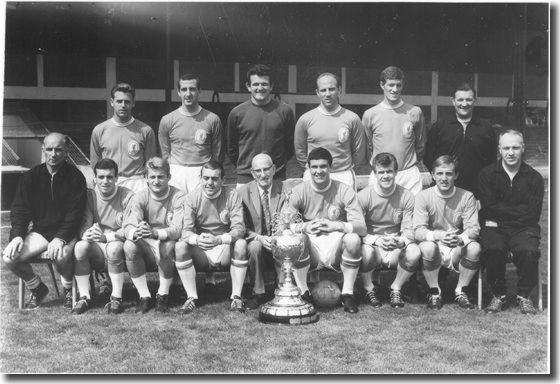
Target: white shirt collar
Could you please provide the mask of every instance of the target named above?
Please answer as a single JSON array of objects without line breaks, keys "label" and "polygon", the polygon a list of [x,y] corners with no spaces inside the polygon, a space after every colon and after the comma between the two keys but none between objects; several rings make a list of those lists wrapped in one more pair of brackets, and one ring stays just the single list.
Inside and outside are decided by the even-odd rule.
[{"label": "white shirt collar", "polygon": [[100,198],[101,200],[106,201],[112,200],[116,195],[118,191],[118,186],[115,186],[115,189],[113,193],[109,196],[105,196],[99,189],[98,185],[95,185],[95,189],[96,193]]},{"label": "white shirt collar", "polygon": [[223,188],[220,188],[220,189],[216,194],[212,195],[208,195],[204,189],[202,189],[202,192],[205,197],[211,200],[213,200],[220,196]]},{"label": "white shirt collar", "polygon": [[384,197],[388,197],[392,195],[395,191],[397,187],[397,186],[396,182],[393,186],[392,190],[388,193],[384,193],[381,189],[378,183],[373,183],[373,188],[374,190],[379,196]]},{"label": "white shirt collar", "polygon": [[180,113],[185,116],[191,117],[195,116],[201,112],[202,111],[202,107],[199,105],[196,111],[192,113],[186,110],[187,109],[183,106],[182,106],[178,108]]},{"label": "white shirt collar", "polygon": [[389,105],[391,104],[387,103],[385,99],[378,105],[386,109],[396,109],[404,105],[404,101],[401,99],[398,104],[394,105]]},{"label": "white shirt collar", "polygon": [[318,109],[322,114],[330,116],[337,114],[342,108],[342,106],[340,105],[333,111],[327,111],[321,103],[318,107]]},{"label": "white shirt collar", "polygon": [[127,126],[131,124],[135,121],[134,117],[131,116],[130,120],[124,123],[118,122],[113,116],[111,119],[113,123],[114,124],[122,127]]},{"label": "white shirt collar", "polygon": [[171,187],[169,186],[167,191],[163,196],[159,196],[159,197],[154,194],[151,190],[149,191],[152,198],[157,201],[162,201],[168,198],[170,193]]},{"label": "white shirt collar", "polygon": [[441,194],[441,193],[437,187],[438,186],[434,186],[434,190],[436,195],[442,198],[447,199],[453,197],[456,192],[456,188],[454,185],[453,190],[450,194],[446,195]]},{"label": "white shirt collar", "polygon": [[314,181],[310,181],[311,188],[315,191],[321,193],[322,193],[326,191],[331,187],[332,183],[332,179],[330,179],[328,184],[325,188],[321,189],[317,188],[313,182]]}]

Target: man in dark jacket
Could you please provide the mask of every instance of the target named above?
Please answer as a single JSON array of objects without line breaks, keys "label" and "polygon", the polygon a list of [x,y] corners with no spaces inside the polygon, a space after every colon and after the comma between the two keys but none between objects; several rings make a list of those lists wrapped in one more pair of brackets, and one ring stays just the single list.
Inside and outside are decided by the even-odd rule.
[{"label": "man in dark jacket", "polygon": [[[65,296],[63,305],[70,309],[72,304],[71,289],[73,276],[72,257],[86,202],[86,182],[82,173],[74,166],[67,161],[67,149],[68,139],[60,133],[52,133],[45,137],[42,146],[45,162],[31,169],[22,176],[11,210],[11,222],[10,241],[3,252],[3,259],[7,268],[24,280],[32,295],[25,306],[28,310],[37,308],[48,293],[48,288],[34,272],[29,262],[44,251],[49,259],[55,260],[55,266],[60,274]],[[32,230],[28,231],[29,222],[33,223]]]},{"label": "man in dark jacket", "polygon": [[458,161],[458,176],[455,185],[472,192],[478,200],[478,175],[481,169],[496,162],[496,151],[497,143],[495,131],[488,120],[480,119],[473,113],[476,100],[476,92],[467,82],[456,87],[451,100],[455,110],[455,117],[439,120],[434,123],[429,131],[423,161],[427,168],[431,170],[434,160],[443,155],[449,155],[455,157]]},{"label": "man in dark jacket", "polygon": [[482,259],[486,266],[488,279],[493,297],[485,311],[492,313],[501,311],[506,295],[505,271],[508,252],[512,253],[514,263],[517,269],[518,280],[517,287],[517,299],[521,312],[533,314],[537,312],[528,296],[538,282],[537,276],[539,252],[540,232],[539,220],[541,215],[544,193],[544,182],[542,176],[534,169],[521,160],[524,148],[523,135],[515,130],[508,130],[500,134],[499,143],[500,161],[485,168],[480,172],[479,182],[481,209],[480,213],[482,226],[480,237],[482,248]]}]

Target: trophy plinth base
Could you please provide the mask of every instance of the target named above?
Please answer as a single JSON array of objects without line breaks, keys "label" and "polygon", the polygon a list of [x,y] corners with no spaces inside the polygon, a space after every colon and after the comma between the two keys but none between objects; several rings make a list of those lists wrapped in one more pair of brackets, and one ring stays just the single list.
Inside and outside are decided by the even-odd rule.
[{"label": "trophy plinth base", "polygon": [[262,305],[260,309],[259,320],[264,323],[273,323],[293,325],[306,324],[317,322],[319,317],[313,305],[302,300],[297,289],[297,288],[285,290],[276,289],[274,299]]}]

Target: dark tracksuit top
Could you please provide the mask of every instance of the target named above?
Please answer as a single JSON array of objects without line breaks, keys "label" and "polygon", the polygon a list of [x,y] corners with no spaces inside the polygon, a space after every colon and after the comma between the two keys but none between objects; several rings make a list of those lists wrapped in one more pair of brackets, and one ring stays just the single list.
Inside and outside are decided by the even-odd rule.
[{"label": "dark tracksuit top", "polygon": [[10,241],[17,236],[24,238],[27,234],[29,222],[33,222],[32,231],[41,234],[48,242],[57,237],[68,243],[78,235],[86,204],[87,194],[86,182],[82,173],[73,165],[65,162],[52,177],[44,163],[31,169],[22,175],[11,209],[10,217],[12,226],[10,233]]}]

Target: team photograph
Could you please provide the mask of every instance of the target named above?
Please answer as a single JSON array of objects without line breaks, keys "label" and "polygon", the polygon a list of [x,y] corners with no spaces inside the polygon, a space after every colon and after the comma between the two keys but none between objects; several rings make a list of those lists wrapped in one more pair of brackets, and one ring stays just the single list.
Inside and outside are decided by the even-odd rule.
[{"label": "team photograph", "polygon": [[266,374],[265,379],[287,379],[282,375],[400,375],[445,375],[532,374],[545,378],[552,374],[551,248],[550,137],[550,19],[554,6],[549,3],[271,2],[3,2],[3,102],[0,234],[0,370],[9,381],[23,374],[187,374],[194,378],[223,374]]}]

